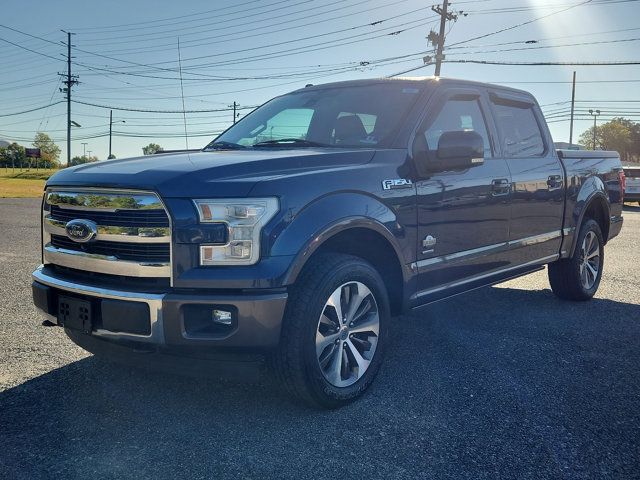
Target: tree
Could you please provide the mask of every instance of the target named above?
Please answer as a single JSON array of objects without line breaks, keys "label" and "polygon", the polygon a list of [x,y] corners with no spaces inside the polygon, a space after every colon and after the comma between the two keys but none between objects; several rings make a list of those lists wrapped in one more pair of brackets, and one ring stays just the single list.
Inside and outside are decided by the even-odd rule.
[{"label": "tree", "polygon": [[596,127],[595,146],[593,140],[594,126],[582,133],[579,139],[580,143],[588,146],[592,149],[614,150],[619,152],[622,158],[626,160],[634,153],[639,154],[640,152],[632,152],[632,132],[626,120],[620,118],[616,118],[609,122],[600,125]]},{"label": "tree", "polygon": [[40,149],[41,153],[41,160],[44,164],[46,166],[50,168],[59,166],[60,149],[46,133],[41,132],[37,132],[33,142],[33,146]]},{"label": "tree", "polygon": [[143,154],[146,155],[152,155],[157,153],[163,150],[163,149],[160,145],[153,143],[151,143],[145,147],[143,147]]},{"label": "tree", "polygon": [[25,154],[25,149],[20,145],[14,142],[8,146],[0,149],[0,161],[3,166],[10,167],[16,167],[20,168],[27,165],[27,158]]},{"label": "tree", "polygon": [[85,155],[81,156],[76,156],[71,159],[70,166],[78,165],[88,163],[95,162],[99,159],[95,156],[88,156]]}]

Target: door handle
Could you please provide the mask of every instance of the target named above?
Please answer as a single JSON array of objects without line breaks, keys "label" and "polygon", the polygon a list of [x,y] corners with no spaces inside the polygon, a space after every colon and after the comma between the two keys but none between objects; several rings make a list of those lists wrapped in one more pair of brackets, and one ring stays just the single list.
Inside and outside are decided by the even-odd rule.
[{"label": "door handle", "polygon": [[561,175],[551,175],[550,177],[549,175],[547,182],[549,192],[550,191],[556,190],[562,188],[563,184],[563,179]]},{"label": "door handle", "polygon": [[503,178],[499,179],[493,179],[491,182],[491,195],[495,197],[509,195],[511,188],[511,184],[509,180],[510,179]]}]

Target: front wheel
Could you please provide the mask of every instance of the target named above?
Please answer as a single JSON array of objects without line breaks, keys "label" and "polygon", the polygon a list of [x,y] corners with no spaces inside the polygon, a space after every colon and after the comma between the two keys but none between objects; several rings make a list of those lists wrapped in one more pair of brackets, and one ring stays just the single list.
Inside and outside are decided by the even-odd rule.
[{"label": "front wheel", "polygon": [[604,242],[601,230],[596,221],[590,219],[585,221],[580,229],[574,254],[571,258],[563,259],[548,265],[548,274],[552,290],[559,298],[582,301],[591,299],[595,294],[600,284],[604,263]]},{"label": "front wheel", "polygon": [[280,346],[274,357],[275,372],[288,391],[309,404],[326,408],[335,408],[350,402],[362,394],[372,383],[379,369],[387,337],[386,330],[389,318],[389,302],[385,286],[378,272],[367,262],[357,257],[340,254],[321,254],[311,260],[291,289],[284,320]]}]

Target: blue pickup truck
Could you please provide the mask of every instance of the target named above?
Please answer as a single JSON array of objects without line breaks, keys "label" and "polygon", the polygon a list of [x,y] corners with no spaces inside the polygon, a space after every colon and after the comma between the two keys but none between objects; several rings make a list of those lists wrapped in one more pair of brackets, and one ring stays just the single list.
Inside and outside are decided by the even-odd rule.
[{"label": "blue pickup truck", "polygon": [[64,169],[48,180],[42,204],[42,263],[33,274],[33,299],[49,325],[60,325],[74,342],[92,352],[134,362],[143,357],[168,367],[258,361],[272,368],[288,392],[311,404],[332,409],[355,399],[371,385],[381,365],[390,330],[400,327],[402,313],[460,293],[547,268],[552,291],[562,299],[584,301],[596,294],[603,272],[605,244],[622,230],[623,172],[616,152],[556,151],[539,106],[530,93],[499,86],[449,79],[374,79],[310,86],[270,100],[227,130],[200,151],[101,162]]}]

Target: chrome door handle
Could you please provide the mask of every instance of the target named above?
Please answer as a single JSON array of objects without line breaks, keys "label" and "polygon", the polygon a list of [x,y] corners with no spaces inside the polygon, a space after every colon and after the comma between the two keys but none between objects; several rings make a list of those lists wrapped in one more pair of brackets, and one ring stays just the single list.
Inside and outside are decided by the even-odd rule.
[{"label": "chrome door handle", "polygon": [[563,179],[561,175],[551,175],[550,177],[549,175],[547,182],[549,192],[550,191],[556,190],[562,188],[563,186]]}]

